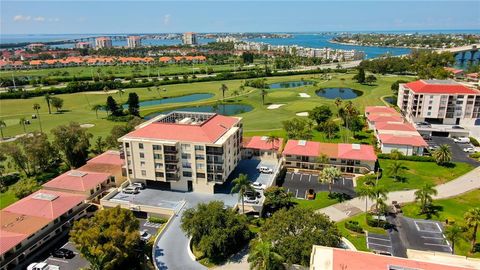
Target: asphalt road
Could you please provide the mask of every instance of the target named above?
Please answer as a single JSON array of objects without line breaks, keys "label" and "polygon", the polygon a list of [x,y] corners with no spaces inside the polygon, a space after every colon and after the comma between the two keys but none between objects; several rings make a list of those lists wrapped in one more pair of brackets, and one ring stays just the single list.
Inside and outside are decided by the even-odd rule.
[{"label": "asphalt road", "polygon": [[480,166],[480,162],[476,161],[473,159],[471,159],[467,153],[463,152],[463,148],[471,145],[469,144],[464,144],[456,143],[450,138],[446,137],[442,137],[432,136],[432,142],[438,145],[446,144],[450,146],[452,153],[452,160],[456,162],[464,162],[476,167]]},{"label": "asphalt road", "polygon": [[[312,189],[316,191],[314,192],[327,191],[329,188],[327,184],[320,183],[318,179],[318,175],[314,174],[300,173],[295,173],[287,172],[282,185],[287,191],[292,192],[294,197],[299,198],[305,198],[307,190]],[[349,195],[353,197],[355,194],[352,179],[347,178],[343,178],[335,181],[335,182],[332,186],[332,192],[344,193]]]}]

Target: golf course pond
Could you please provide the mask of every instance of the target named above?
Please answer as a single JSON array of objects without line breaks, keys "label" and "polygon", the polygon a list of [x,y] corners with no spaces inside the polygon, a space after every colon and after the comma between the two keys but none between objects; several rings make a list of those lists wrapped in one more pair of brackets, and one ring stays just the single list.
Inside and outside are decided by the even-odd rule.
[{"label": "golf course pond", "polygon": [[171,110],[160,111],[148,114],[144,118],[148,120],[156,116],[161,114],[165,114],[173,111],[177,111],[200,112],[212,112],[228,116],[244,113],[253,110],[253,106],[242,104],[219,104],[217,105],[209,105],[195,106],[179,108]]},{"label": "golf course pond", "polygon": [[[139,106],[141,107],[145,107],[164,104],[175,103],[190,102],[204,100],[210,98],[214,96],[214,94],[208,93],[201,93],[197,94],[193,94],[181,96],[174,97],[170,97],[150,100],[139,102]],[[123,106],[124,110],[128,108],[128,104],[124,104]]]},{"label": "golf course pond", "polygon": [[269,89],[275,89],[288,88],[292,88],[310,85],[311,85],[315,82],[309,81],[288,81],[286,82],[281,82],[269,84]]},{"label": "golf course pond", "polygon": [[345,99],[353,99],[358,97],[362,95],[364,93],[361,91],[356,90],[349,88],[324,88],[316,91],[317,96],[322,97],[329,99],[334,99],[338,98]]}]

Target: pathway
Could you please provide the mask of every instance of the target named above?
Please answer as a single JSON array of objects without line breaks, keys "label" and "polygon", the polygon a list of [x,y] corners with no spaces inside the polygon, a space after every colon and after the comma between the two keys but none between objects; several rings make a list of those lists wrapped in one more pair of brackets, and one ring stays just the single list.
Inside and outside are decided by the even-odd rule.
[{"label": "pathway", "polygon": [[[443,199],[459,195],[475,189],[480,189],[480,166],[471,171],[449,182],[436,186],[438,193],[433,199]],[[317,210],[317,212],[326,214],[328,216],[334,221],[340,221],[365,211],[365,199],[355,198],[351,200],[333,205]],[[407,190],[405,191],[395,191],[388,194],[387,202],[396,201],[399,203],[407,203],[415,201],[414,190]],[[374,205],[372,201],[368,199],[368,209]]]}]

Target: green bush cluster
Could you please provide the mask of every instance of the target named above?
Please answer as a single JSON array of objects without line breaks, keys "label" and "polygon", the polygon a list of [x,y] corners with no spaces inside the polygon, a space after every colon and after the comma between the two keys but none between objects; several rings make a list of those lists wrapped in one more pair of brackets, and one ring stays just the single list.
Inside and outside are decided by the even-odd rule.
[{"label": "green bush cluster", "polygon": [[367,217],[367,225],[371,227],[375,227],[386,228],[389,223],[386,221],[378,220],[374,219],[372,215],[369,214]]},{"label": "green bush cluster", "polygon": [[479,147],[480,145],[480,144],[477,139],[473,137],[469,137],[470,141],[471,144],[477,147]]},{"label": "green bush cluster", "polygon": [[351,231],[364,234],[364,231],[360,224],[356,221],[350,220],[345,223],[345,228]]},{"label": "green bush cluster", "polygon": [[167,222],[168,220],[165,218],[158,217],[152,216],[151,215],[148,219],[149,222],[154,223],[162,224]]},{"label": "green bush cluster", "polygon": [[[433,157],[429,156],[408,156],[402,155],[397,159],[410,161],[429,162],[435,162],[435,160]],[[379,154],[376,156],[380,159],[392,159],[391,155],[389,154],[381,154],[383,153]]]}]

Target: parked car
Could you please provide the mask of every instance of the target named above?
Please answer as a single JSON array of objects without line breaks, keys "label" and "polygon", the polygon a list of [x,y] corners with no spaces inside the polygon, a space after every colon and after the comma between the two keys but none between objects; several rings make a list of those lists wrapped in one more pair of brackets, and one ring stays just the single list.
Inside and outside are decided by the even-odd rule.
[{"label": "parked car", "polygon": [[434,144],[428,146],[428,150],[432,151],[437,149],[439,146]]},{"label": "parked car", "polygon": [[254,182],[253,184],[252,182],[252,187],[255,189],[260,190],[264,190],[266,187],[267,186],[258,182]]},{"label": "parked car", "polygon": [[139,192],[139,188],[135,186],[129,186],[125,188],[124,188],[122,192],[126,194],[138,194]]},{"label": "parked car", "polygon": [[67,259],[72,258],[76,255],[70,250],[65,248],[61,248],[53,251],[51,255],[54,257],[59,258],[63,258]]},{"label": "parked car", "polygon": [[415,123],[418,127],[431,127],[431,124],[427,122],[419,122]]},{"label": "parked car", "polygon": [[433,139],[432,138],[430,135],[421,135],[422,137],[425,141],[429,141]]},{"label": "parked car", "polygon": [[257,191],[253,191],[249,190],[247,191],[246,191],[244,195],[245,195],[245,197],[261,198],[261,196],[262,196],[260,192]]},{"label": "parked car", "polygon": [[464,150],[463,151],[466,153],[475,153],[475,149],[472,147],[466,147],[462,149]]},{"label": "parked car", "polygon": [[246,197],[245,199],[244,197],[244,201],[245,203],[258,204],[259,202],[259,200],[257,198],[253,197]]},{"label": "parked car", "polygon": [[130,186],[135,187],[137,187],[142,190],[145,189],[145,184],[140,182],[133,182],[135,183],[131,183]]},{"label": "parked car", "polygon": [[151,238],[151,234],[150,234],[145,230],[143,230],[139,232],[140,234],[140,236],[141,240],[146,242]]},{"label": "parked car", "polygon": [[262,165],[259,169],[259,172],[262,173],[271,174],[273,173],[273,169],[263,166]]},{"label": "parked car", "polygon": [[450,128],[454,129],[465,129],[463,127],[456,125],[455,125]]},{"label": "parked car", "polygon": [[467,137],[454,137],[453,139],[455,143],[469,143],[470,141],[471,140]]},{"label": "parked car", "polygon": [[27,270],[58,270],[60,269],[59,266],[54,265],[50,265],[44,262],[39,262],[41,263],[33,263],[27,266]]}]

